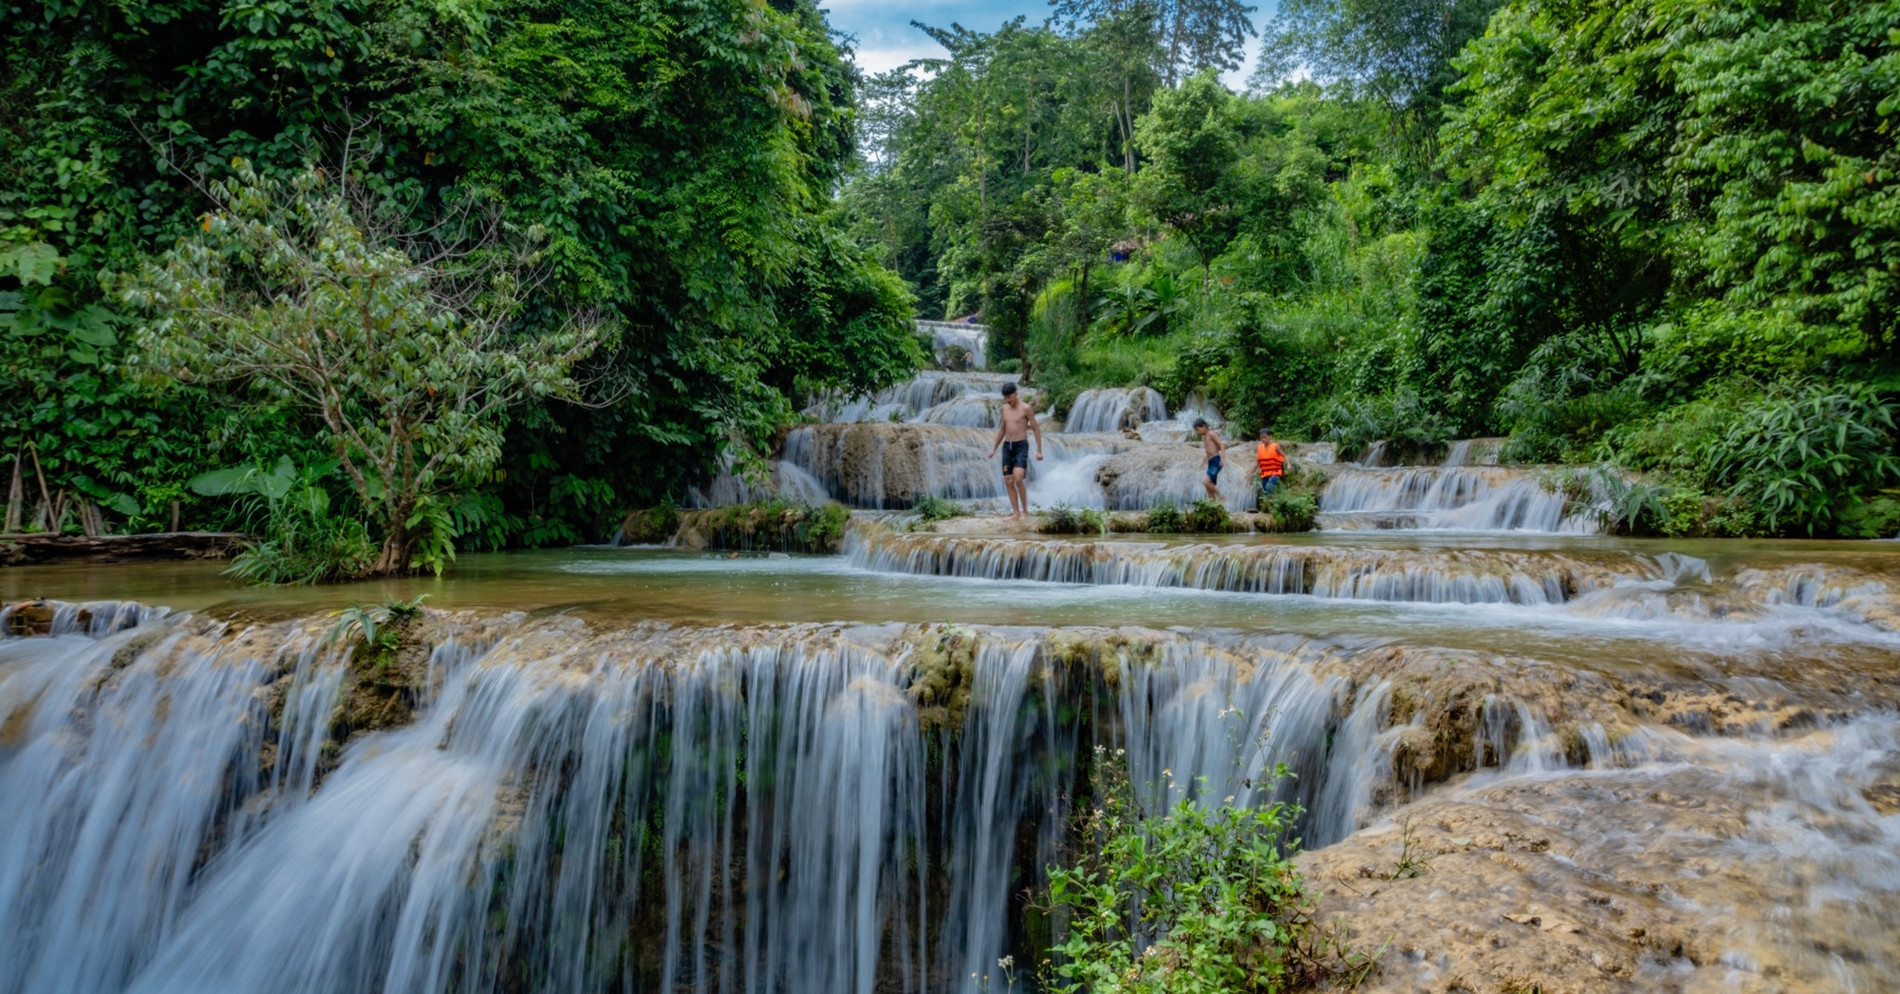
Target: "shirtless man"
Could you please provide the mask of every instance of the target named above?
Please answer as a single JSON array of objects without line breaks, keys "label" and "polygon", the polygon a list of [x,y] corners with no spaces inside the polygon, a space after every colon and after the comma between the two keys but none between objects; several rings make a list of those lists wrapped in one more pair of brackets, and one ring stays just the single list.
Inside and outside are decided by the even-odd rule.
[{"label": "shirtless man", "polygon": [[1002,399],[1000,423],[989,457],[995,457],[999,445],[1003,450],[1002,471],[1012,510],[1011,519],[1026,519],[1028,510],[1025,478],[1028,462],[1028,434],[1033,432],[1036,440],[1035,459],[1043,460],[1043,443],[1041,430],[1033,409],[1020,399],[1016,383],[1005,383],[1001,389]]},{"label": "shirtless man", "polygon": [[1206,492],[1207,499],[1218,501],[1222,500],[1218,485],[1219,475],[1223,465],[1222,455],[1227,447],[1217,433],[1212,429],[1204,418],[1197,418],[1193,424],[1194,431],[1200,437],[1206,458],[1206,476],[1202,482]]}]

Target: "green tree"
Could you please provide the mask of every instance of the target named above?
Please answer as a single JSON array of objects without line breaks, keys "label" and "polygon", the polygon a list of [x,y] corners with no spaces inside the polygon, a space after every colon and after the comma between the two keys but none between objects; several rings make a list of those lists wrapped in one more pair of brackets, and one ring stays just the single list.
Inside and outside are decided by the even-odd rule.
[{"label": "green tree", "polygon": [[1452,61],[1468,42],[1482,35],[1500,0],[1281,0],[1264,32],[1261,53],[1253,75],[1254,86],[1263,88],[1293,77],[1299,71],[1320,82],[1342,84],[1403,113],[1404,136],[1416,160],[1428,165],[1436,151],[1435,139],[1447,90],[1460,77]]},{"label": "green tree", "polygon": [[[1298,846],[1290,834],[1299,809],[1278,803],[1253,806],[1183,796],[1169,806],[1149,803],[1129,783],[1121,760],[1096,747],[1091,804],[1082,826],[1090,844],[1073,867],[1050,867],[1050,901],[1066,925],[1042,968],[1045,989],[1068,994],[1235,994],[1295,990],[1321,971],[1311,953],[1313,928],[1300,878],[1290,858]],[[1283,765],[1274,772],[1275,781],[1289,775]]]},{"label": "green tree", "polygon": [[1148,48],[1165,87],[1172,88],[1180,81],[1205,71],[1224,72],[1238,68],[1243,60],[1244,41],[1256,33],[1250,17],[1258,8],[1233,0],[1049,0],[1058,17],[1076,23],[1111,23],[1124,18],[1130,24],[1145,24],[1154,41]]},{"label": "green tree", "polygon": [[1697,291],[1707,289],[1735,319],[1703,314],[1730,329],[1711,329],[1745,353],[1754,341],[1775,350],[1824,357],[1900,359],[1900,99],[1900,2],[1773,2],[1746,0],[1669,12],[1697,38],[1671,64],[1684,103],[1667,166],[1705,207],[1682,239]]},{"label": "green tree", "polygon": [[1287,250],[1298,214],[1318,201],[1325,163],[1310,134],[1288,124],[1271,106],[1236,98],[1210,73],[1202,73],[1175,89],[1158,95],[1153,110],[1138,125],[1137,138],[1149,161],[1134,185],[1134,205],[1179,234],[1193,247],[1202,268],[1202,294],[1206,294],[1212,262],[1238,233],[1249,231],[1263,244],[1276,244]]},{"label": "green tree", "polygon": [[[569,541],[588,535],[616,504],[656,501],[714,462],[724,446],[762,444],[800,400],[797,383],[842,373],[901,378],[910,335],[904,295],[873,290],[875,258],[838,237],[829,201],[854,155],[856,73],[811,2],[504,0],[475,4],[411,0],[324,0],[307,4],[75,0],[31,7],[0,3],[0,148],[0,245],[47,244],[64,260],[60,280],[74,310],[118,307],[97,289],[101,274],[134,269],[194,225],[209,205],[199,186],[243,156],[265,177],[286,177],[352,143],[351,180],[408,206],[419,230],[438,223],[470,196],[498,205],[507,224],[544,230],[540,281],[524,289],[523,333],[557,332],[576,309],[608,312],[624,330],[616,346],[589,359],[588,379],[618,403],[578,409],[563,399],[536,398],[516,413],[496,480],[486,486],[502,541]],[[219,404],[218,440],[258,450],[207,454],[195,419],[155,417],[141,447],[182,453],[182,462],[117,460],[106,440],[128,436],[121,424],[57,453],[95,481],[135,464],[156,501],[207,466],[291,456],[312,426],[286,422],[280,408]],[[46,404],[85,408],[80,379],[52,377]],[[102,351],[104,393],[112,395],[117,343]],[[113,417],[145,417],[143,399],[114,406]],[[810,306],[813,293],[856,304]],[[877,320],[857,321],[860,305],[879,308]],[[860,362],[837,351],[871,347]]]},{"label": "green tree", "polygon": [[600,329],[591,323],[525,338],[515,336],[528,264],[499,243],[453,244],[420,258],[399,238],[402,218],[393,224],[314,169],[287,182],[264,178],[240,160],[235,177],[209,187],[220,207],[205,217],[201,233],[183,239],[124,286],[123,300],[150,317],[137,331],[133,368],[188,381],[238,380],[252,385],[317,419],[381,545],[370,572],[385,575],[411,569],[429,501],[484,481],[501,458],[503,413],[533,397],[574,396],[578,391],[570,370],[601,342]]},{"label": "green tree", "polygon": [[1210,72],[1188,79],[1180,88],[1157,95],[1153,110],[1137,124],[1137,140],[1149,163],[1138,178],[1134,193],[1135,204],[1180,235],[1193,247],[1205,270],[1233,233],[1236,221],[1234,180],[1242,152],[1242,137],[1232,114],[1233,97]]}]

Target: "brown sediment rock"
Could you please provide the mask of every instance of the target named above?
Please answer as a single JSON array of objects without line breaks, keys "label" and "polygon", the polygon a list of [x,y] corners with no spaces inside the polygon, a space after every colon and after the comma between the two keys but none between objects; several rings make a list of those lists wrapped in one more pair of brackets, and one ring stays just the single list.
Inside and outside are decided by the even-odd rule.
[{"label": "brown sediment rock", "polygon": [[796,433],[803,460],[833,494],[848,494],[862,506],[906,507],[931,492],[925,471],[934,449],[939,456],[946,451],[973,447],[980,458],[983,430],[920,424],[873,423],[821,424],[799,429]]},{"label": "brown sediment rock", "polygon": [[909,692],[918,711],[919,721],[924,727],[959,728],[968,705],[975,672],[975,657],[978,639],[973,630],[954,625],[922,626],[908,633],[905,642],[911,647],[912,675]]},{"label": "brown sediment rock", "polygon": [[[841,506],[829,505],[815,507],[793,504],[766,503],[677,512],[674,518],[678,530],[670,535],[672,546],[693,551],[775,551],[832,554],[841,551],[845,530],[849,525],[848,514]],[[631,524],[643,512],[637,512],[627,520]]]},{"label": "brown sediment rock", "polygon": [[1801,564],[1768,569],[1742,569],[1729,582],[1739,592],[1758,603],[1787,603],[1835,609],[1885,631],[1900,631],[1900,596],[1896,596],[1889,576],[1844,566],[1816,564]]},{"label": "brown sediment rock", "polygon": [[681,517],[678,509],[670,506],[630,510],[622,520],[619,539],[623,544],[638,545],[662,544],[672,539],[679,530]]},{"label": "brown sediment rock", "polygon": [[10,606],[5,610],[6,634],[15,637],[45,636],[52,631],[57,605],[45,600],[35,600]]},{"label": "brown sediment rock", "polygon": [[[1642,557],[1502,550],[1471,551],[1383,549],[1260,542],[1196,543],[1190,536],[1150,543],[1104,540],[1089,536],[1070,539],[1029,538],[1027,525],[990,519],[952,519],[930,534],[866,528],[857,550],[885,570],[914,574],[1121,584],[1264,593],[1303,594],[1368,600],[1521,601],[1561,601],[1626,580],[1658,578],[1664,571],[1656,561]],[[1270,525],[1271,518],[1242,516],[1236,519],[1246,526]]]},{"label": "brown sediment rock", "polygon": [[[1355,948],[1378,957],[1379,970],[1360,991],[1490,994],[1668,991],[1820,992],[1881,989],[1900,967],[1900,948],[1891,939],[1900,893],[1841,881],[1828,899],[1816,900],[1814,887],[1872,854],[1853,839],[1868,823],[1763,819],[1757,807],[1783,791],[1770,774],[1694,767],[1531,778],[1445,792],[1407,807],[1402,824],[1377,824],[1333,846],[1298,857],[1319,918],[1350,932]],[[1846,840],[1832,856],[1784,860],[1775,854],[1790,838],[1817,832]],[[1398,860],[1408,845],[1426,864],[1402,873]]]}]

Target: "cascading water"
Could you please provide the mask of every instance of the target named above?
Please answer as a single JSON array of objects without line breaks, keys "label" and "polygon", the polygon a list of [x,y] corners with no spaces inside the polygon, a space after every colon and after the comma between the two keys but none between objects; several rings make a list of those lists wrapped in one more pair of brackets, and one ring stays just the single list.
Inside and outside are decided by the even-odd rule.
[{"label": "cascading water", "polygon": [[952,347],[962,350],[971,369],[982,370],[987,368],[988,327],[964,322],[947,322],[918,320],[916,324],[917,330],[931,336],[933,354],[943,363],[948,357],[948,352]]},{"label": "cascading water", "polygon": [[[827,423],[890,422],[952,423],[943,419],[954,415],[935,412],[949,404],[968,410],[972,401],[1000,401],[1000,388],[1016,378],[1003,374],[925,371],[909,381],[886,389],[868,397],[849,398],[823,397],[805,411],[814,420]],[[986,423],[970,426],[995,428],[997,422],[990,420]],[[1024,389],[1025,398],[1034,398],[1034,391]]]},{"label": "cascading water", "polygon": [[1096,740],[1125,743],[1134,770],[1169,769],[1179,784],[1250,793],[1277,761],[1301,770],[1297,790],[1317,811],[1310,838],[1341,837],[1358,802],[1328,793],[1363,788],[1329,756],[1359,756],[1370,744],[1340,740],[1349,691],[1344,675],[1316,676],[1313,666],[1338,666],[1337,651],[1289,640],[1224,647],[1154,632],[1120,640],[1090,678],[1060,665],[1048,639],[1001,632],[811,628],[751,631],[652,629],[596,637],[568,623],[528,627],[482,651],[444,643],[415,723],[353,740],[339,756],[322,760],[347,662],[318,636],[289,627],[226,635],[213,628],[157,625],[150,631],[0,641],[0,727],[11,730],[0,764],[11,805],[0,823],[0,918],[10,950],[4,991],[469,991],[526,983],[537,990],[962,991],[1020,939],[1008,925],[1015,879],[1056,859],[1088,726],[1057,714],[1108,690],[1101,666],[1125,669],[1132,683],[1092,726]]},{"label": "cascading water", "polygon": [[[1000,501],[1006,498],[998,461],[989,454],[996,436],[993,430],[926,425],[829,424],[800,427],[787,435],[781,463],[797,467],[818,481],[830,497],[855,508],[906,508],[927,494],[969,502]],[[1108,455],[1135,444],[1115,436],[1044,435],[1044,461],[1030,460],[1027,475],[1031,500],[1048,506],[1061,501],[1078,506],[1101,506],[1100,491],[1095,482],[1096,469]]]},{"label": "cascading water", "polygon": [[[935,525],[896,511],[855,516],[842,560],[605,549],[506,557],[508,576],[538,556],[576,556],[500,600],[478,598],[419,622],[399,660],[356,649],[335,615],[281,622],[282,608],[218,607],[201,618],[127,601],[0,607],[0,994],[194,994],[211,991],[618,994],[974,994],[999,989],[998,957],[1031,964],[1050,940],[1032,902],[1048,867],[1071,853],[1094,762],[1122,763],[1146,804],[1296,802],[1310,888],[1322,908],[1396,939],[1379,990],[1438,989],[1447,978],[1527,976],[1510,951],[1588,974],[1574,988],[1885,990],[1900,986],[1900,685],[1889,678],[1900,639],[1900,568],[1858,547],[1669,547],[1595,536],[1591,496],[1495,462],[1495,439],[1454,444],[1440,466],[1330,465],[1321,522],[1359,535],[1145,540],[1027,538],[975,517]],[[818,406],[765,474],[721,474],[692,496],[703,507],[776,496],[899,510],[930,493],[993,508],[1003,495],[992,443],[1001,376],[939,373],[852,404]],[[1031,502],[1134,510],[1200,497],[1204,455],[1157,395],[1089,396],[1029,470]],[[1230,451],[1218,487],[1230,509],[1253,508],[1257,472],[1246,443]],[[1296,465],[1332,463],[1330,448],[1288,445]],[[195,607],[234,596],[212,580]],[[414,581],[453,599],[456,581]],[[1403,865],[1421,844],[1432,868]]]},{"label": "cascading water", "polygon": [[1310,546],[1228,546],[1028,540],[1011,538],[897,533],[879,528],[853,532],[846,550],[855,566],[880,572],[993,580],[1170,588],[1396,602],[1543,605],[1562,604],[1582,594],[1630,583],[1676,577],[1685,566],[1649,556],[1582,557],[1568,554],[1489,551],[1484,553],[1428,552]]},{"label": "cascading water", "polygon": [[1155,389],[1145,388],[1092,389],[1082,392],[1073,403],[1064,422],[1064,431],[1071,433],[1117,433],[1135,428],[1144,422],[1165,422],[1168,418],[1168,409],[1164,398]]},{"label": "cascading water", "polygon": [[[855,525],[847,560],[693,558],[658,550],[572,553],[590,564],[669,570],[685,601],[736,603],[739,618],[849,579],[865,594],[847,606],[815,599],[815,617],[863,617],[849,625],[613,621],[585,605],[652,594],[611,571],[585,591],[526,584],[534,619],[428,612],[403,663],[347,652],[334,617],[229,623],[121,603],[35,604],[1,614],[0,653],[0,994],[241,991],[829,994],[834,991],[968,994],[997,989],[997,958],[1029,964],[1047,941],[1026,904],[1047,865],[1066,857],[1093,761],[1120,761],[1148,801],[1297,802],[1316,896],[1398,935],[1443,909],[1421,889],[1406,919],[1388,924],[1354,902],[1389,888],[1401,822],[1441,854],[1418,883],[1474,909],[1475,948],[1522,948],[1526,938],[1488,934],[1501,914],[1597,920],[1592,891],[1694,955],[1642,946],[1645,968],[1719,988],[1730,971],[1775,970],[1813,989],[1886,989],[1900,974],[1889,924],[1899,912],[1900,687],[1882,678],[1900,641],[1900,589],[1876,555],[1828,546],[1707,559],[1597,539],[1495,537],[1475,548],[1434,536],[1215,542],[1075,541],[901,531],[905,517]],[[1387,990],[1437,982],[1451,967],[1401,956],[1386,961]],[[1017,628],[921,623],[1008,609]],[[1654,831],[1594,826],[1634,808]],[[1628,934],[1609,920],[1555,938]],[[912,624],[875,623],[899,604]],[[407,700],[393,717],[363,702]]]},{"label": "cascading water", "polygon": [[1337,466],[1320,499],[1321,526],[1330,529],[1379,528],[1590,533],[1599,530],[1600,514],[1596,507],[1582,507],[1560,488],[1547,486],[1533,470],[1453,467],[1419,467],[1388,469]]},{"label": "cascading water", "polygon": [[[1004,500],[999,468],[987,454],[998,422],[1001,386],[1012,378],[1001,374],[929,372],[868,398],[823,398],[806,412],[821,424],[794,429],[767,480],[751,481],[727,473],[690,493],[690,506],[711,507],[776,496],[807,502],[829,498],[867,509],[905,508],[927,493],[988,507]],[[1384,467],[1386,446],[1377,442],[1356,465],[1335,467],[1332,446],[1285,443],[1294,462],[1333,469],[1320,497],[1322,529],[1593,532],[1600,528],[1600,502],[1576,499],[1545,483],[1537,471],[1496,467],[1500,439],[1470,439],[1452,443],[1441,466]],[[1165,399],[1152,388],[1088,389],[1076,399],[1060,432],[1046,435],[1047,461],[1029,467],[1030,497],[1034,504],[1143,511],[1165,501],[1185,505],[1203,498],[1206,457],[1188,425],[1202,414],[1220,428],[1218,412],[1192,399],[1172,421]],[[1221,501],[1231,511],[1255,510],[1259,483],[1250,439],[1227,439],[1238,444],[1228,450],[1217,482]],[[968,434],[934,433],[935,428],[963,428]]]}]

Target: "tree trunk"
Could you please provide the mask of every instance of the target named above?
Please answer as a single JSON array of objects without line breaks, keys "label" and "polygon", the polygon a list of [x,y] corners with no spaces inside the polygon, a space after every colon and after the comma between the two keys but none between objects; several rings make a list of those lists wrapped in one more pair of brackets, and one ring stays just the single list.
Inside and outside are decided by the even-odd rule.
[{"label": "tree trunk", "polygon": [[20,532],[24,497],[21,453],[17,449],[13,462],[9,492],[3,530],[7,533],[16,533]]},{"label": "tree trunk", "polygon": [[1135,149],[1132,132],[1133,123],[1131,78],[1124,70],[1123,79],[1123,95],[1117,120],[1123,135],[1123,148],[1124,170],[1126,176],[1133,177],[1136,169]]},{"label": "tree trunk", "polygon": [[42,530],[54,531],[58,530],[58,522],[61,515],[58,507],[49,493],[43,470],[38,457],[36,446],[29,443],[27,448],[33,459],[36,478],[42,499],[41,514],[48,517],[49,522]]},{"label": "tree trunk", "polygon": [[1180,46],[1186,13],[1183,0],[1174,0],[1174,22],[1170,34],[1165,84],[1170,90],[1176,85]]},{"label": "tree trunk", "polygon": [[373,575],[398,575],[409,572],[413,540],[405,524],[408,512],[406,510],[394,516],[377,561],[372,570]]}]

